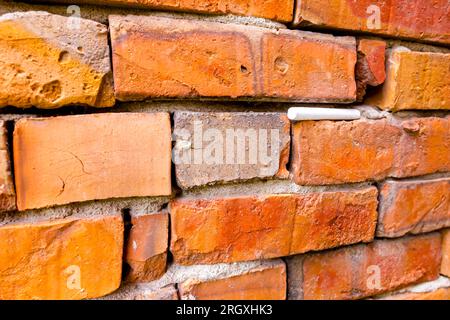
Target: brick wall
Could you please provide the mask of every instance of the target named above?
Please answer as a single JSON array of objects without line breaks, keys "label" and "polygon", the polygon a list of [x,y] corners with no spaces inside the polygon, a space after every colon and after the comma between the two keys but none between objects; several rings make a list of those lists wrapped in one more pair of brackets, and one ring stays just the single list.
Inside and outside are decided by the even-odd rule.
[{"label": "brick wall", "polygon": [[[22,2],[2,0],[0,10],[0,299],[271,299],[450,299],[450,21],[448,0],[435,1],[432,7],[423,1],[366,1],[222,0],[178,1],[166,0],[38,1]],[[291,107],[343,108],[360,110],[360,120],[288,121],[287,110]]]}]

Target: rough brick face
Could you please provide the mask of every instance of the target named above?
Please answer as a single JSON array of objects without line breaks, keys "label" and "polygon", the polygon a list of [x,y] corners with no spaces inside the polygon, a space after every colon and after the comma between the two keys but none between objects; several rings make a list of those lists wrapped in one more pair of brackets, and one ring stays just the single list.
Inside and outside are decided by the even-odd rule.
[{"label": "rough brick face", "polygon": [[33,119],[23,119],[17,122],[14,133],[14,157],[17,194],[17,203],[19,210],[29,209],[81,201],[122,197],[171,195],[171,133],[169,115],[164,113],[126,113],[102,114]]},{"label": "rough brick face", "polygon": [[450,178],[442,178],[433,180],[399,181],[388,181],[381,184],[380,191],[379,221],[377,229],[377,236],[382,237],[397,237],[402,236],[408,233],[417,233],[428,232],[450,226]]},{"label": "rough brick face", "polygon": [[84,19],[75,21],[63,16],[51,15],[44,12],[27,12],[23,13],[6,14],[0,17],[0,74],[0,107],[9,105],[24,108],[34,106],[47,109],[57,108],[66,105],[80,104],[96,107],[111,107],[115,103],[112,81],[112,76],[109,52],[107,27],[96,22]]},{"label": "rough brick face", "polygon": [[277,30],[248,26],[156,17],[132,16],[110,16],[116,96],[119,100],[142,100],[148,98],[176,98],[275,99],[285,101],[320,102],[353,102],[356,97],[356,86],[354,76],[354,68],[356,61],[355,39],[350,37],[335,37],[282,29]]},{"label": "rough brick face", "polygon": [[429,281],[438,278],[441,255],[441,236],[437,233],[421,236],[409,237],[393,240],[377,240],[369,244],[363,244],[305,256],[298,256],[288,260],[289,280],[289,299],[317,300],[340,299],[358,299],[394,290],[415,283]]},{"label": "rough brick face", "polygon": [[110,293],[119,287],[121,278],[123,235],[123,223],[121,217],[110,216],[98,217],[99,218],[57,220],[38,223],[5,226],[0,228],[0,299],[76,299],[97,297]]},{"label": "rough brick face", "polygon": [[425,110],[432,109],[450,109],[450,53],[428,52],[415,52],[402,47],[397,47],[389,51],[387,59],[387,75],[386,82],[376,94],[367,99],[367,104],[372,104],[383,109],[388,109],[394,111],[412,109],[421,109]]},{"label": "rough brick face", "polygon": [[175,112],[174,117],[174,131],[176,143],[174,155],[177,183],[181,188],[186,189],[207,184],[233,182],[261,178],[287,178],[289,173],[286,168],[289,159],[290,143],[290,124],[286,116],[280,113],[207,113]]},{"label": "rough brick face", "polygon": [[10,211],[16,209],[16,199],[14,186],[11,171],[10,158],[8,149],[8,145],[6,127],[4,122],[0,120],[0,212],[5,211]]},{"label": "rough brick face", "polygon": [[127,245],[125,253],[125,261],[131,269],[127,276],[127,280],[133,282],[148,282],[156,279],[160,277],[165,273],[166,269],[169,230],[168,229],[169,220],[167,212],[132,217],[132,226],[127,241]]},{"label": "rough brick face", "polygon": [[188,280],[180,284],[178,289],[180,293],[181,299],[210,300],[284,300],[286,297],[286,265],[282,262],[271,266],[257,267],[243,274],[227,278],[207,281],[193,280]]},{"label": "rough brick face", "polygon": [[450,167],[450,161],[448,156],[450,152],[449,136],[450,132],[449,117],[443,118],[430,117],[426,118],[412,118],[404,120],[393,119],[344,121],[303,121],[293,125],[293,159],[292,168],[295,182],[301,185],[314,185],[359,182],[370,180],[379,180],[389,177],[408,177],[448,171]]},{"label": "rough brick face", "polygon": [[358,41],[357,54],[356,74],[357,90],[357,100],[362,101],[366,93],[366,89],[368,85],[373,86],[379,86],[384,82],[386,77],[385,66],[385,60],[386,42],[378,40],[361,39]]},{"label": "rough brick face", "polygon": [[294,194],[208,199],[178,199],[173,201],[170,206],[172,221],[171,250],[177,263],[184,264],[207,264],[251,260],[278,257],[314,250],[321,250],[347,244],[372,241],[374,235],[376,222],[377,190],[371,187],[359,190],[344,192],[330,192],[299,195]]},{"label": "rough brick face", "polygon": [[416,0],[398,0],[394,1],[384,0],[360,0],[356,1],[344,0],[303,0],[297,2],[294,23],[302,26],[308,25],[367,32],[395,37],[401,37],[448,44],[450,40],[449,28],[450,24],[449,12],[450,6],[447,0],[434,0],[431,5],[430,1]]},{"label": "rough brick face", "polygon": [[443,231],[443,249],[442,247],[443,253],[441,270],[441,274],[446,275],[444,276],[450,277],[450,229]]}]

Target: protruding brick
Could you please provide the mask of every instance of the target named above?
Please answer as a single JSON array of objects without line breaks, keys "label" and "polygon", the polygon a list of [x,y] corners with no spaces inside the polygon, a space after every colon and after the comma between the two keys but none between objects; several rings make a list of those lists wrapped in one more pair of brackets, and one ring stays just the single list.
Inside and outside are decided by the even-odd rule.
[{"label": "protruding brick", "polygon": [[133,282],[148,282],[159,278],[165,273],[166,269],[169,229],[168,228],[169,221],[167,212],[132,217],[132,225],[127,242],[127,247],[125,253],[125,260],[131,269],[127,276],[127,280]]},{"label": "protruding brick", "polygon": [[425,118],[410,118],[406,120],[393,119],[345,121],[302,121],[293,125],[293,154],[292,169],[295,182],[301,185],[316,185],[360,182],[370,180],[381,180],[387,177],[409,177],[448,171],[450,167],[450,124],[450,118],[427,117]]},{"label": "protruding brick", "polygon": [[288,269],[289,299],[321,300],[336,299],[358,299],[392,291],[411,284],[430,281],[438,278],[441,255],[441,239],[440,234],[434,233],[421,236],[400,238],[395,240],[377,240],[369,244],[362,244],[321,253],[298,256],[288,259]]},{"label": "protruding brick", "polygon": [[386,42],[378,40],[360,39],[358,45],[356,71],[357,95],[357,100],[362,101],[365,94],[367,86],[378,86],[384,83],[386,77],[385,66],[385,60]]},{"label": "protruding brick", "polygon": [[113,291],[119,287],[121,279],[123,238],[123,225],[122,218],[117,216],[105,216],[96,218],[60,220],[29,224],[8,225],[0,228],[0,299],[72,299],[93,298],[105,295]]},{"label": "protruding brick", "polygon": [[233,198],[198,199],[176,199],[170,204],[172,226],[171,250],[177,263],[184,264],[209,264],[252,260],[279,257],[315,250],[322,250],[342,245],[373,240],[377,216],[377,190],[372,187],[350,191],[314,193],[303,195],[293,194],[258,196],[245,196]]},{"label": "protruding brick", "polygon": [[15,191],[12,178],[10,160],[9,152],[8,147],[8,143],[7,130],[3,121],[0,121],[0,212],[5,211],[11,211],[16,209],[16,198]]},{"label": "protruding brick", "polygon": [[377,230],[377,236],[382,237],[399,237],[409,233],[416,234],[440,229],[446,227],[450,227],[450,178],[440,178],[442,179],[407,181],[388,181],[381,184],[380,192],[379,220]]},{"label": "protruding brick", "polygon": [[18,209],[22,210],[90,200],[124,197],[157,196],[171,195],[171,131],[169,115],[165,113],[106,113],[98,114],[32,119],[22,119],[17,122],[14,133],[14,163]]},{"label": "protruding brick", "polygon": [[252,26],[201,21],[175,19],[153,16],[113,16],[109,18],[111,31],[116,97],[120,100],[143,100],[149,98],[187,98],[222,99],[296,101],[303,102],[336,102],[345,103],[354,101],[356,97],[356,88],[354,72],[356,60],[355,39],[351,37],[342,37],[281,29],[277,30]]},{"label": "protruding brick", "polygon": [[41,12],[9,13],[0,17],[0,73],[0,107],[11,105],[17,107],[25,108],[33,106],[46,109],[56,108],[66,105],[78,104],[96,107],[111,107],[115,103],[109,52],[107,26],[85,19],[77,19]]},{"label": "protruding brick", "polygon": [[191,279],[179,284],[178,288],[180,293],[181,299],[210,300],[286,300],[286,266],[281,260],[279,263],[269,266],[256,267],[242,274],[226,278],[214,280],[206,280],[206,281]]},{"label": "protruding brick", "polygon": [[286,116],[280,113],[212,113],[176,112],[174,116],[174,131],[176,142],[174,153],[174,158],[177,182],[180,187],[185,189],[208,184],[234,182],[259,178],[263,179],[274,178],[287,178],[289,173],[286,168],[289,159],[290,141],[290,123]]},{"label": "protruding brick", "polygon": [[385,109],[396,111],[400,110],[417,109],[429,110],[434,109],[450,110],[450,53],[428,52],[419,52],[411,51],[403,47],[397,47],[389,51],[387,59],[387,77],[384,85],[374,95],[367,99],[366,103]]},{"label": "protruding brick", "polygon": [[144,9],[193,12],[212,14],[230,14],[259,17],[284,22],[291,22],[293,18],[294,4],[293,0],[201,0],[134,0],[49,0],[53,2],[61,2],[73,4],[78,3],[87,3],[127,7],[136,7]]},{"label": "protruding brick", "polygon": [[444,276],[450,277],[450,229],[443,231],[443,249],[442,247],[443,253],[441,270],[441,274],[446,275]]},{"label": "protruding brick", "polygon": [[448,0],[435,0],[431,3],[423,0],[360,0],[356,1],[340,0],[303,0],[297,2],[294,23],[301,26],[312,26],[368,32],[393,37],[408,38],[446,44],[450,43],[450,21],[449,14],[450,6]]}]

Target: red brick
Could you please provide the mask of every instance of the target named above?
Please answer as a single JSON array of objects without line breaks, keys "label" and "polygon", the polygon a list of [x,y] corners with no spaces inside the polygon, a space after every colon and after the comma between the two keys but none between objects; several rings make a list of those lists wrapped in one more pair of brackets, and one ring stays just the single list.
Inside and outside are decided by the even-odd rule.
[{"label": "red brick", "polygon": [[108,114],[99,114],[32,119],[22,119],[17,122],[14,133],[14,155],[17,202],[19,210],[23,210],[90,200],[124,197],[171,195],[171,131],[169,115],[165,113],[120,113]]},{"label": "red brick", "polygon": [[281,262],[271,266],[265,266],[257,267],[243,274],[221,279],[203,281],[199,280],[191,279],[179,284],[178,288],[180,293],[181,299],[210,300],[286,300],[286,268],[285,263]]},{"label": "red brick", "polygon": [[444,276],[450,277],[450,229],[448,229],[443,232],[443,249],[442,247],[443,253],[441,270],[441,274],[446,275]]},{"label": "red brick", "polygon": [[377,231],[377,236],[382,237],[399,237],[409,233],[413,234],[427,232],[440,229],[444,227],[450,227],[450,179],[446,178],[441,179],[408,181],[388,181],[381,184],[380,189],[380,196],[379,217]]},{"label": "red brick", "polygon": [[450,53],[430,52],[419,52],[411,51],[403,47],[397,47],[389,51],[387,58],[387,76],[385,84],[371,96],[366,101],[366,103],[385,109],[394,111],[419,109],[424,110],[437,110],[441,109],[450,110]]},{"label": "red brick", "polygon": [[176,262],[182,264],[209,264],[252,260],[279,257],[315,250],[321,250],[342,245],[373,240],[377,216],[377,192],[374,187],[351,191],[315,193],[303,195],[293,194],[258,196],[245,196],[233,198],[198,199],[177,199],[171,202],[170,208],[172,225],[171,250]]},{"label": "red brick", "polygon": [[[340,299],[358,299],[395,290],[416,283],[430,281],[438,278],[441,255],[441,234],[435,233],[421,236],[407,237],[394,240],[377,240],[369,244],[362,244],[321,253],[295,257],[288,260],[288,266],[289,299],[317,300]],[[379,282],[377,285],[377,275],[379,275]]]},{"label": "red brick", "polygon": [[357,182],[372,180],[381,180],[387,177],[408,177],[448,171],[450,167],[450,145],[449,141],[450,127],[449,122],[450,118],[428,117],[424,118],[412,118],[405,120],[395,119],[344,121],[302,121],[293,125],[293,150],[292,169],[295,182],[301,185],[315,185]]},{"label": "red brick", "polygon": [[353,102],[356,97],[356,87],[354,73],[356,58],[355,39],[350,37],[338,37],[283,29],[279,30],[234,24],[227,24],[212,22],[174,19],[151,16],[110,16],[116,96],[119,100],[142,100],[150,98],[203,98],[214,99],[219,98],[247,100],[252,99],[310,102]]},{"label": "red brick", "polygon": [[33,106],[46,109],[51,109],[73,104],[97,107],[111,107],[115,103],[109,52],[107,27],[94,21],[83,19],[77,21],[71,20],[67,17],[41,12],[19,12],[0,16],[0,86],[0,107],[11,106],[26,108]]},{"label": "red brick", "polygon": [[360,39],[358,42],[358,46],[356,70],[357,91],[358,101],[362,101],[365,94],[367,86],[378,86],[384,83],[386,77],[385,66],[385,58],[386,44],[384,41],[364,39]]},{"label": "red brick", "polygon": [[291,22],[293,17],[294,5],[294,0],[194,0],[196,1],[188,0],[49,0],[53,2],[76,4],[74,3],[88,3],[106,5],[129,7],[136,7],[144,9],[194,12],[212,14],[233,14],[237,15],[258,17],[275,20],[282,22]]},{"label": "red brick", "polygon": [[0,211],[11,211],[16,209],[16,198],[14,186],[12,178],[11,169],[10,159],[8,147],[8,142],[7,131],[5,122],[0,121]]},{"label": "red brick", "polygon": [[159,278],[165,273],[166,269],[168,242],[168,227],[169,221],[167,212],[132,217],[132,226],[127,241],[127,245],[125,253],[125,261],[131,269],[127,276],[127,280],[133,282],[148,282]]},{"label": "red brick", "polygon": [[0,228],[0,299],[78,299],[99,297],[110,293],[118,288],[121,280],[123,237],[123,223],[121,217],[113,216],[97,217],[99,218],[58,220],[26,224],[8,225]]},{"label": "red brick", "polygon": [[297,2],[294,23],[303,26],[314,26],[368,32],[375,34],[441,43],[446,44],[450,43],[450,17],[449,12],[450,6],[447,0],[436,0],[432,2],[420,0],[360,0],[356,1],[342,0],[303,0]]}]

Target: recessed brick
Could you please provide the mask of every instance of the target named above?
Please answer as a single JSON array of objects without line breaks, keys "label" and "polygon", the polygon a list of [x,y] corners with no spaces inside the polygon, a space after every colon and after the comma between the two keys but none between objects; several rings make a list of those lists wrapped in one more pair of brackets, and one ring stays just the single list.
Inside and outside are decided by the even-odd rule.
[{"label": "recessed brick", "polygon": [[16,209],[16,198],[14,186],[11,171],[10,157],[9,153],[8,144],[7,130],[4,121],[0,121],[0,211],[11,211]]},{"label": "recessed brick", "polygon": [[412,284],[438,279],[441,256],[441,238],[439,233],[434,233],[421,236],[407,237],[394,240],[376,240],[369,244],[362,244],[338,249],[321,253],[298,256],[288,259],[287,264],[288,269],[289,299],[321,300],[350,299],[358,299],[388,292]]},{"label": "recessed brick", "polygon": [[123,236],[123,223],[121,217],[113,216],[104,216],[99,218],[58,220],[27,224],[8,225],[0,228],[0,299],[78,299],[99,297],[108,294],[119,287],[121,279]]},{"label": "recessed brick", "polygon": [[352,191],[315,193],[303,195],[293,194],[258,196],[246,196],[231,198],[199,199],[176,199],[170,203],[171,222],[171,250],[176,262],[184,265],[243,261],[279,257],[315,250],[322,250],[342,245],[360,242],[368,242],[373,240],[377,216],[377,188],[370,187]]},{"label": "recessed brick", "polygon": [[117,99],[123,101],[153,98],[187,98],[294,101],[305,102],[337,102],[344,103],[353,102],[356,97],[356,88],[354,72],[356,60],[356,43],[353,37],[339,37],[282,29],[278,30],[258,27],[213,22],[175,19],[153,16],[114,16],[109,17],[113,52],[114,78]]},{"label": "recessed brick", "polygon": [[14,162],[18,209],[23,210],[90,200],[125,197],[160,196],[171,194],[171,131],[169,115],[165,113],[106,113],[98,114],[32,119],[22,119],[17,122],[14,133]]},{"label": "recessed brick", "polygon": [[374,105],[381,108],[394,111],[403,110],[426,110],[439,109],[450,110],[450,53],[428,52],[415,52],[402,47],[397,47],[389,51],[387,58],[387,77],[384,85],[372,96],[367,99],[366,103]]},{"label": "recessed brick", "polygon": [[384,83],[386,77],[385,64],[386,44],[384,41],[367,39],[361,39],[358,41],[357,54],[356,75],[357,89],[357,95],[358,101],[362,101],[366,92],[367,86],[378,86]]},{"label": "recessed brick", "polygon": [[450,179],[446,178],[441,179],[409,181],[388,181],[381,184],[380,189],[380,193],[379,220],[377,230],[377,236],[382,237],[399,237],[409,233],[422,233],[440,229],[446,227],[450,227]]},{"label": "recessed brick", "polygon": [[94,21],[83,19],[76,20],[64,16],[54,15],[44,12],[19,12],[0,16],[0,87],[0,107],[11,106],[26,108],[33,106],[46,109],[58,108],[67,105],[85,105],[95,107],[111,107],[115,103],[109,52],[107,27]]},{"label": "recessed brick", "polygon": [[393,37],[408,38],[446,44],[450,43],[450,35],[448,31],[450,26],[450,19],[448,14],[450,6],[447,0],[434,0],[431,6],[429,2],[418,0],[402,0],[398,1],[378,0],[360,0],[356,1],[338,0],[303,0],[297,2],[294,23],[300,26],[312,26],[368,32]]},{"label": "recessed brick", "polygon": [[175,112],[174,117],[174,130],[176,145],[174,149],[177,184],[184,189],[210,184],[243,181],[252,179],[287,178],[289,174],[286,167],[289,158],[290,142],[290,123],[285,115],[280,113],[210,113],[188,112]]}]

